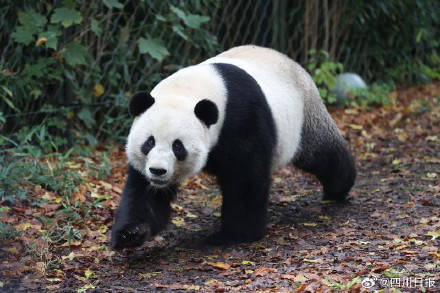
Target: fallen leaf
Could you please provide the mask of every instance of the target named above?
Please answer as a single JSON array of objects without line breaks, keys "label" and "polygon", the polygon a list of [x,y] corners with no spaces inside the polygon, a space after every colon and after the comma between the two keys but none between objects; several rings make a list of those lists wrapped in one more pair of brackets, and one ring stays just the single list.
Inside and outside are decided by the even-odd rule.
[{"label": "fallen leaf", "polygon": [[389,126],[392,128],[393,128],[399,123],[403,116],[401,112],[397,113],[395,117],[389,122]]},{"label": "fallen leaf", "polygon": [[93,90],[93,95],[98,98],[99,97],[104,93],[104,87],[103,85],[98,83],[99,84],[95,84]]},{"label": "fallen leaf", "polygon": [[45,37],[41,37],[36,41],[35,46],[37,47],[45,43],[46,41],[47,43],[47,38]]},{"label": "fallen leaf", "polygon": [[323,260],[321,259],[305,259],[307,258],[303,259],[304,262],[313,263],[323,263]]},{"label": "fallen leaf", "polygon": [[261,267],[257,269],[254,272],[255,275],[258,276],[263,276],[269,273],[273,273],[277,272],[277,270],[273,268]]},{"label": "fallen leaf", "polygon": [[309,222],[303,222],[305,223],[301,223],[305,226],[309,226],[314,227],[318,225],[317,223]]},{"label": "fallen leaf", "polygon": [[188,290],[192,290],[196,291],[200,290],[200,286],[198,285],[185,285],[187,284],[183,285],[183,289]]},{"label": "fallen leaf", "polygon": [[108,231],[109,228],[107,226],[104,225],[100,226],[100,227],[98,231],[99,233],[104,234]]},{"label": "fallen leaf", "polygon": [[438,136],[437,135],[433,135],[431,136],[427,136],[425,140],[427,141],[440,142],[440,140]]},{"label": "fallen leaf", "polygon": [[82,167],[82,164],[80,163],[76,163],[71,161],[67,161],[66,164],[70,169],[78,169]]},{"label": "fallen leaf", "polygon": [[216,268],[225,270],[230,269],[231,265],[229,264],[228,264],[221,262],[207,262],[207,264],[211,266]]},{"label": "fallen leaf", "polygon": [[302,273],[298,273],[295,277],[294,280],[295,282],[299,282],[302,283],[307,281],[308,280]]},{"label": "fallen leaf", "polygon": [[437,173],[433,172],[429,173],[426,174],[427,178],[434,179],[432,178],[437,178]]},{"label": "fallen leaf", "polygon": [[425,234],[425,235],[430,236],[432,236],[432,239],[430,240],[436,240],[434,239],[440,238],[440,230],[436,230],[438,231],[431,231]]},{"label": "fallen leaf", "polygon": [[89,269],[88,268],[85,272],[84,270],[84,274],[87,279],[94,278],[96,277],[94,272]]},{"label": "fallen leaf", "polygon": [[363,126],[361,125],[353,124],[349,124],[350,127],[355,130],[362,130],[363,128]]},{"label": "fallen leaf", "polygon": [[68,254],[70,255],[64,255],[60,258],[62,258],[62,260],[66,260],[67,259],[71,261],[77,256],[73,251]]},{"label": "fallen leaf", "polygon": [[184,218],[180,217],[175,217],[172,219],[172,223],[178,227],[180,227],[184,225],[185,223],[185,222]]}]

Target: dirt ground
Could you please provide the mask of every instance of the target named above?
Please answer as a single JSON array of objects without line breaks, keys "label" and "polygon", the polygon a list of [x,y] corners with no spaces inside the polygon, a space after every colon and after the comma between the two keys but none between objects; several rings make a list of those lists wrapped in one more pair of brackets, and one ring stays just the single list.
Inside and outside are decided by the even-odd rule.
[{"label": "dirt ground", "polygon": [[[203,174],[185,181],[175,203],[173,219],[165,231],[139,249],[114,252],[106,247],[113,218],[112,212],[116,207],[124,181],[125,159],[121,150],[112,155],[113,167],[112,176],[103,181],[96,180],[91,188],[111,195],[103,207],[94,208],[78,228],[82,233],[82,239],[69,245],[44,240],[38,230],[45,229],[36,219],[35,214],[52,212],[58,208],[55,204],[38,207],[22,205],[10,210],[10,223],[17,226],[29,222],[29,226],[19,238],[0,242],[0,292],[37,292],[46,291],[69,292],[197,292],[254,292],[327,292],[331,291],[370,292],[381,289],[385,292],[440,292],[440,83],[397,91],[390,94],[391,105],[367,110],[354,107],[330,109],[355,155],[358,172],[356,183],[346,203],[338,204],[321,200],[321,188],[314,178],[290,166],[274,173],[269,206],[269,222],[267,235],[259,242],[223,247],[211,247],[204,245],[204,239],[218,228],[221,196],[214,179]],[[42,194],[37,191],[31,196]]]}]

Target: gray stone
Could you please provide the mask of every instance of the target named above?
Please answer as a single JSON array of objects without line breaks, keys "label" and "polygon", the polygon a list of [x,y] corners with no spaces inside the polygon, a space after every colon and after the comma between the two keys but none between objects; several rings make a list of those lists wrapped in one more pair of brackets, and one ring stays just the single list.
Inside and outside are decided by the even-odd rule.
[{"label": "gray stone", "polygon": [[367,86],[363,79],[358,75],[354,73],[342,73],[344,74],[339,74],[337,77],[335,89],[336,98],[336,102],[337,104],[341,104],[345,103],[348,99],[348,95],[347,93],[350,89],[359,88],[367,88]]}]

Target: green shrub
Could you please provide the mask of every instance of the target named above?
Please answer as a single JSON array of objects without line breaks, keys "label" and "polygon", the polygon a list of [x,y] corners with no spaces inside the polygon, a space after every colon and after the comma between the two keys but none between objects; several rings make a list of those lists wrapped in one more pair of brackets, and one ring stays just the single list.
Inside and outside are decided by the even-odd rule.
[{"label": "green shrub", "polygon": [[[100,164],[95,164],[88,157],[93,153],[87,148],[76,147],[62,153],[58,152],[46,153],[46,150],[56,146],[53,141],[59,138],[47,136],[44,126],[35,126],[29,131],[18,132],[13,138],[22,140],[18,143],[10,138],[0,136],[0,145],[7,146],[0,151],[0,202],[2,206],[0,213],[7,210],[9,205],[18,205],[26,201],[32,205],[39,205],[47,200],[42,197],[28,197],[28,192],[34,192],[38,186],[46,191],[53,192],[60,200],[62,207],[56,211],[55,216],[60,216],[56,222],[51,218],[40,216],[40,220],[47,231],[45,237],[52,241],[65,241],[69,242],[80,239],[80,233],[73,229],[73,224],[84,225],[85,221],[89,216],[91,207],[99,207],[99,203],[105,195],[93,202],[82,203],[75,199],[74,193],[83,192],[80,188],[84,183],[84,179],[96,178],[101,180],[110,175],[110,164],[107,158],[106,152],[101,152]],[[18,232],[11,226],[0,223],[0,239],[12,238]],[[82,169],[75,167],[70,168],[74,164],[80,164],[86,169],[86,173]]]},{"label": "green shrub", "polygon": [[382,1],[378,0],[372,1],[360,1],[351,0],[343,2],[343,18],[340,22],[340,29],[343,33],[342,37],[343,43],[339,44],[340,53],[338,59],[343,61],[347,70],[361,74],[369,81],[388,80],[390,73],[395,82],[408,84],[427,82],[426,67],[438,73],[430,76],[437,78],[440,71],[439,66],[429,62],[427,58],[433,54],[438,56],[440,49],[440,16],[438,12],[440,8],[440,1],[434,0],[418,0],[406,1],[396,0]]},{"label": "green shrub", "polygon": [[364,108],[368,108],[370,106],[378,106],[387,105],[389,102],[389,93],[396,88],[392,82],[377,82],[372,84],[366,89],[362,88],[356,88],[349,90],[353,97],[353,101],[360,105]]},{"label": "green shrub", "polygon": [[0,22],[4,29],[0,34],[0,42],[7,44],[1,55],[0,92],[0,125],[2,132],[11,133],[18,131],[26,132],[34,125],[47,123],[49,134],[68,138],[57,146],[71,147],[73,139],[77,143],[95,144],[100,140],[108,138],[124,140],[131,121],[126,109],[129,97],[137,90],[148,90],[171,71],[198,61],[187,57],[182,59],[183,55],[201,57],[218,52],[218,44],[214,37],[202,27],[211,20],[204,14],[211,3],[207,1],[186,1],[174,4],[164,1],[82,1],[65,0],[55,2],[49,1],[17,2],[12,5],[0,6],[0,13],[6,16]]},{"label": "green shrub", "polygon": [[424,62],[418,58],[407,60],[397,64],[393,67],[388,69],[387,72],[392,79],[399,83],[414,84],[427,83],[433,81],[431,80],[440,79],[440,56],[435,52],[427,56],[426,61]]},{"label": "green shrub", "polygon": [[316,50],[311,50],[309,53],[310,57],[309,62],[307,66],[308,71],[311,73],[313,79],[318,87],[321,97],[326,103],[331,104],[336,103],[336,97],[334,92],[336,84],[336,79],[338,74],[343,72],[343,66],[341,63],[333,62],[330,59],[329,53],[323,50],[316,52]]}]

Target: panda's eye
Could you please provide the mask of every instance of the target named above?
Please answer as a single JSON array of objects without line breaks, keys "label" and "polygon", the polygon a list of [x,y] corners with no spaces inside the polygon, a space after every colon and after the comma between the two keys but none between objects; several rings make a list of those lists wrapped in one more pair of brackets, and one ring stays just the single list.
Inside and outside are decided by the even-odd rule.
[{"label": "panda's eye", "polygon": [[173,151],[176,157],[179,161],[183,161],[186,157],[187,156],[187,152],[182,142],[178,139],[177,139],[173,142],[172,147]]},{"label": "panda's eye", "polygon": [[154,148],[155,144],[155,140],[153,136],[150,136],[141,147],[141,151],[144,155],[148,155],[149,152]]},{"label": "panda's eye", "polygon": [[155,145],[155,140],[153,136],[150,136],[147,141],[147,145],[151,147],[154,147]]},{"label": "panda's eye", "polygon": [[173,150],[176,151],[181,151],[183,149],[183,145],[181,141],[179,140],[175,140],[173,143]]}]

